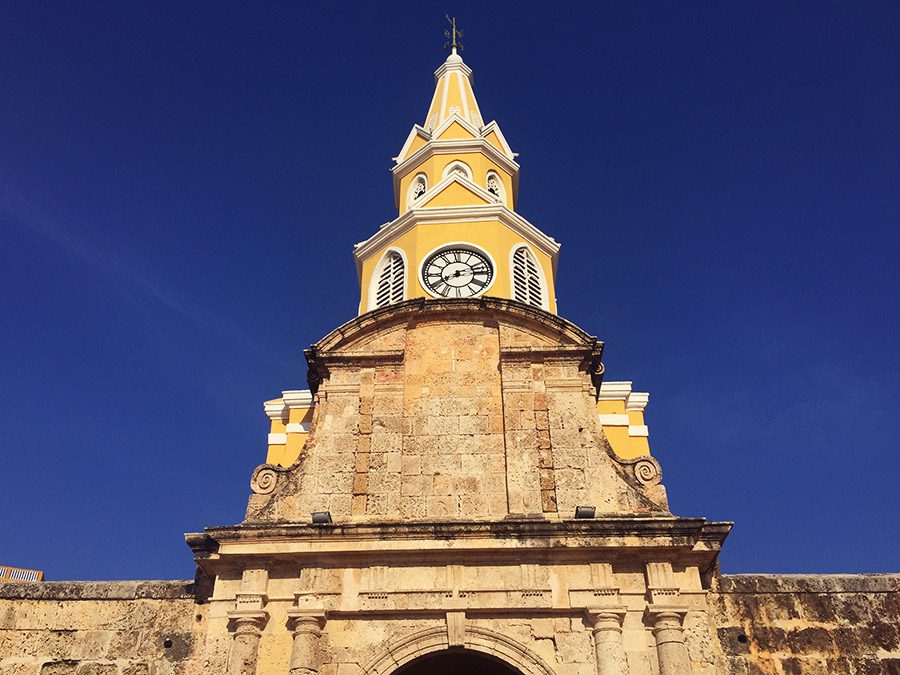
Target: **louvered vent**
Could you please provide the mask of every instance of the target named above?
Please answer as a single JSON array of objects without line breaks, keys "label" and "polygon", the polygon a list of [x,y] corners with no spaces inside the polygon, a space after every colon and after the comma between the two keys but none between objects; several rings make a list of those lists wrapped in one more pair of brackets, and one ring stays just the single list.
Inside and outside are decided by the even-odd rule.
[{"label": "louvered vent", "polygon": [[515,300],[541,308],[543,307],[543,292],[536,260],[533,255],[527,247],[522,246],[516,250],[513,256],[513,294]]},{"label": "louvered vent", "polygon": [[381,307],[403,301],[404,283],[404,264],[401,255],[392,251],[383,262],[379,274],[376,294],[375,307]]}]

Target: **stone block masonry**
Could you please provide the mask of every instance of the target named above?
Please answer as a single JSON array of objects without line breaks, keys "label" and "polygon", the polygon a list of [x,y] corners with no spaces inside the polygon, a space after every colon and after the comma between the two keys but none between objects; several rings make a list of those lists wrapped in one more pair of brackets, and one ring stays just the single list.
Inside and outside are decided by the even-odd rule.
[{"label": "stone block masonry", "polygon": [[0,675],[191,675],[205,672],[201,656],[205,650],[207,605],[198,603],[193,583],[186,581],[122,581],[118,582],[59,582],[0,584]]}]

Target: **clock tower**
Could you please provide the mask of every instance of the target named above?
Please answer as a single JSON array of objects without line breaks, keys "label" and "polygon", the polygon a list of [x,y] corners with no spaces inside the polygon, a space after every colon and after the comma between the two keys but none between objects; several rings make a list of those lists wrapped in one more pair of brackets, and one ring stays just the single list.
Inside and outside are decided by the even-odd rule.
[{"label": "clock tower", "polygon": [[551,312],[556,312],[554,279],[560,245],[516,212],[520,167],[497,122],[485,120],[473,91],[473,73],[453,46],[449,57],[435,72],[435,90],[423,122],[414,125],[396,158],[392,173],[397,217],[381,226],[375,234],[355,246],[354,255],[361,288],[359,314],[412,298],[469,298],[487,296],[512,299]]},{"label": "clock tower", "polygon": [[458,54],[455,26],[450,55],[435,73],[435,90],[424,120],[412,128],[392,167],[397,216],[353,249],[360,283],[359,314],[306,349],[308,389],[292,388],[264,404],[271,423],[266,462],[255,469],[244,522],[188,535],[201,574],[212,586],[207,648],[209,669],[234,675],[259,673],[401,675],[468,670],[488,674],[576,675],[642,672],[672,675],[711,668],[714,658],[702,634],[710,627],[706,591],[729,525],[671,514],[658,461],[651,454],[643,414],[649,395],[633,391],[630,382],[603,381],[602,342],[557,314],[554,279],[560,245],[517,212],[519,165],[496,121],[486,121],[473,92],[471,70]]}]

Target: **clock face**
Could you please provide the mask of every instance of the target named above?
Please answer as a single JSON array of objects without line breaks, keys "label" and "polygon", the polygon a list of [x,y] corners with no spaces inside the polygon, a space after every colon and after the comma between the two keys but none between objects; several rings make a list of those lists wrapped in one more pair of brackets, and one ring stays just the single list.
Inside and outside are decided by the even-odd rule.
[{"label": "clock face", "polygon": [[493,276],[493,269],[486,255],[471,249],[463,248],[452,248],[440,251],[432,255],[423,263],[422,278],[428,290],[438,296],[450,298],[464,298],[476,296],[489,286]]}]

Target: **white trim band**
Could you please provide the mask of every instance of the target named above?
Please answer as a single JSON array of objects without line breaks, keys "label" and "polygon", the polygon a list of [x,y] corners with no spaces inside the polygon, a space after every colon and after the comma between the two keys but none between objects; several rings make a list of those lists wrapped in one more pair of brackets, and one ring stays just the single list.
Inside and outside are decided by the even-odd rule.
[{"label": "white trim band", "polygon": [[600,414],[598,417],[602,425],[607,426],[629,426],[630,422],[629,417],[623,414]]},{"label": "white trim band", "polygon": [[302,408],[308,408],[312,406],[313,402],[312,394],[310,390],[290,390],[288,391],[283,391],[282,394],[285,404],[291,409]]},{"label": "white trim band", "polygon": [[632,392],[628,397],[626,403],[626,410],[643,412],[648,404],[649,398],[649,393]]},{"label": "white trim band", "polygon": [[628,427],[628,435],[631,437],[648,437],[649,435],[648,427],[645,425],[634,425]]},{"label": "white trim band", "polygon": [[624,401],[626,410],[644,412],[649,401],[649,393],[645,392],[632,392],[632,381],[611,381],[602,383],[599,392],[598,399],[603,400]]},{"label": "white trim band", "polygon": [[290,410],[283,400],[264,402],[264,409],[267,416],[271,420],[287,421]]},{"label": "white trim band", "polygon": [[299,433],[309,433],[310,429],[310,423],[304,423],[290,423],[286,425],[286,434]]},{"label": "white trim band", "polygon": [[268,433],[268,445],[285,445],[287,441],[287,433]]}]

